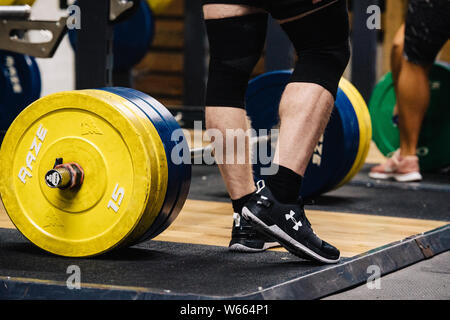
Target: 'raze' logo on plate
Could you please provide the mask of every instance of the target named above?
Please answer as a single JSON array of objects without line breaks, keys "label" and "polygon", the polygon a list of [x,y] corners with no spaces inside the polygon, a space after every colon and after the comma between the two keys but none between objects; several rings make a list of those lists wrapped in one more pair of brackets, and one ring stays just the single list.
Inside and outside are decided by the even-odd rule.
[{"label": "'raze' logo on plate", "polygon": [[22,167],[21,168],[18,175],[19,178],[25,185],[27,181],[26,177],[32,177],[33,164],[36,160],[45,138],[47,131],[41,124],[38,129],[31,145],[28,153],[26,157],[26,166]]}]

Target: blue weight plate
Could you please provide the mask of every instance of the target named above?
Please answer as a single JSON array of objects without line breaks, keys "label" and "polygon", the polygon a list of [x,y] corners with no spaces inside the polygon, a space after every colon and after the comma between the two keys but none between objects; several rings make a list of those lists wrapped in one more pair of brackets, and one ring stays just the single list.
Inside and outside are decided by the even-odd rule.
[{"label": "blue weight plate", "polygon": [[[155,22],[150,8],[147,1],[140,1],[139,7],[133,15],[127,19],[119,23],[114,26],[114,41],[113,45],[114,63],[114,70],[119,71],[125,71],[130,69],[141,61],[147,53],[150,47],[154,37]],[[75,50],[77,39],[77,33],[75,29],[68,32],[71,45]]]},{"label": "blue weight plate", "polygon": [[269,129],[275,126],[279,122],[278,107],[284,89],[292,73],[292,70],[282,70],[265,73],[249,81],[248,87],[246,93],[246,111],[252,123],[252,128],[258,131],[261,129]]},{"label": "blue weight plate", "polygon": [[[342,97],[333,111],[330,121],[324,133],[323,141],[315,151],[306,171],[300,196],[307,198],[320,194],[336,185],[340,181],[339,179],[345,172],[344,168],[349,168],[351,162],[356,158],[355,147],[353,144],[352,134],[354,129],[353,125],[345,123],[352,116],[340,108],[341,104],[348,107],[349,105],[341,102]],[[291,73],[288,69],[264,74],[250,81],[246,96],[246,110],[254,129],[269,129],[278,123],[278,108],[282,93],[289,80]],[[261,178],[259,169],[264,166],[259,163],[253,166],[256,181]]]},{"label": "blue weight plate", "polygon": [[155,28],[153,15],[147,1],[140,1],[140,7],[129,19],[117,24],[114,28],[114,68],[117,70],[127,70],[141,61],[147,53],[150,47],[154,37],[154,30]]},{"label": "blue weight plate", "polygon": [[117,94],[127,99],[135,104],[144,112],[155,127],[160,135],[164,145],[168,161],[169,177],[167,192],[161,211],[157,218],[150,228],[138,242],[141,242],[155,237],[162,232],[175,220],[182,208],[189,192],[191,176],[191,168],[190,164],[183,164],[177,165],[170,161],[173,148],[177,147],[185,150],[189,150],[186,140],[180,141],[172,141],[172,134],[173,131],[181,128],[172,115],[163,105],[153,98],[143,93],[133,89],[116,87],[114,88],[105,88],[104,90]]},{"label": "blue weight plate", "polygon": [[335,103],[335,107],[340,114],[342,120],[343,130],[345,137],[344,139],[345,143],[343,150],[346,154],[345,158],[346,162],[329,183],[328,188],[323,191],[326,192],[331,190],[343,180],[351,169],[358,153],[359,145],[359,127],[357,115],[349,99],[344,92],[339,87]]},{"label": "blue weight plate", "polygon": [[[143,237],[142,241],[156,237],[158,235],[170,226],[170,225],[177,217],[183,207],[189,193],[191,178],[191,163],[184,163],[175,166],[180,170],[181,179],[179,180],[180,186],[176,202],[167,220],[158,228],[156,226],[151,228],[147,234]],[[139,91],[133,90],[134,94],[143,100],[155,110],[168,125],[172,129],[170,132],[177,129],[181,129],[178,123],[168,109],[157,100]],[[182,150],[189,150],[189,146],[186,139],[179,141],[175,141],[175,144]],[[190,152],[188,156],[190,162]]]},{"label": "blue weight plate", "polygon": [[20,112],[30,104],[39,98],[41,93],[41,78],[38,66],[34,58],[26,55],[4,51],[0,51],[0,131],[6,131],[10,125]]},{"label": "blue weight plate", "polygon": [[[113,87],[114,88],[103,88],[103,90],[119,95],[133,103],[138,108],[145,113],[156,129],[163,143],[167,159],[170,160],[171,149],[175,146],[174,142],[170,140],[171,134],[171,129],[155,110],[150,107],[146,102],[133,94],[133,90]],[[172,161],[168,161],[168,182],[166,195],[160,212],[154,222],[152,227],[155,226],[162,226],[168,219],[177,200],[178,192],[180,186],[179,182],[182,178],[178,169],[173,163]]]}]

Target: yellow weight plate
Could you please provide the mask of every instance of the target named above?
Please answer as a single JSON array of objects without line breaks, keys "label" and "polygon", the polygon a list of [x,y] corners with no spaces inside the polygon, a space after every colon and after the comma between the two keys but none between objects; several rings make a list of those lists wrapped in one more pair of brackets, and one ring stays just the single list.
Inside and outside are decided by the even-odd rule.
[{"label": "yellow weight plate", "polygon": [[353,178],[361,169],[365,162],[370,146],[371,137],[372,133],[370,117],[367,107],[364,100],[360,94],[354,86],[346,79],[342,79],[340,83],[340,87],[346,94],[354,107],[358,120],[360,131],[360,142],[357,156],[353,165],[351,169],[347,175],[337,187],[339,187],[345,184]]},{"label": "yellow weight plate", "polygon": [[361,159],[360,169],[364,165],[367,155],[369,151],[372,139],[372,123],[370,114],[366,103],[360,93],[352,83],[347,81],[347,85],[350,90],[351,98],[355,100],[360,110],[365,130],[366,128],[365,143],[365,150]]},{"label": "yellow weight plate", "polygon": [[[140,220],[147,205],[152,176],[152,170],[142,134],[143,128],[139,128],[140,123],[126,108],[118,109],[105,99],[94,97],[82,91],[73,91],[54,94],[38,100],[24,110],[15,120],[5,136],[0,153],[0,191],[4,205],[12,221],[22,234],[32,242],[46,251],[59,255],[77,257],[91,256],[105,252],[121,244],[135,228]],[[64,190],[48,188],[44,179],[46,172],[52,168],[56,158],[62,158],[64,163],[76,162],[83,168],[85,175],[84,181],[79,190]]]},{"label": "yellow weight plate", "polygon": [[35,0],[15,0],[14,5],[27,5],[32,6],[34,4]]},{"label": "yellow weight plate", "polygon": [[350,181],[361,169],[363,166],[369,150],[372,137],[372,129],[370,115],[366,104],[361,95],[351,82],[342,77],[339,86],[347,96],[354,107],[358,120],[360,135],[360,141],[357,156],[351,169],[347,175],[335,188],[338,188]]},{"label": "yellow weight plate", "polygon": [[15,1],[16,0],[0,0],[0,6],[4,6],[13,5]]},{"label": "yellow weight plate", "polygon": [[129,243],[131,243],[140,238],[150,227],[158,215],[162,207],[167,190],[168,178],[168,165],[165,151],[163,143],[156,129],[143,112],[128,100],[118,95],[102,90],[85,90],[88,94],[106,99],[110,103],[118,108],[125,107],[134,114],[146,130],[141,134],[145,140],[147,151],[150,157],[150,164],[152,167],[152,180],[150,188],[150,195],[147,207],[137,226],[127,239],[123,244],[125,246]]},{"label": "yellow weight plate", "polygon": [[173,0],[147,0],[148,3],[151,9],[154,14],[160,14],[164,13],[167,8],[172,4]]}]

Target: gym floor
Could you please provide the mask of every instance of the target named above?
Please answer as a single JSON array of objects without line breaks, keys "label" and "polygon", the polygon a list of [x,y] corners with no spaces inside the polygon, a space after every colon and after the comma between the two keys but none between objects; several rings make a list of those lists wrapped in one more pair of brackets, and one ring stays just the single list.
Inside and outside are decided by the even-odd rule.
[{"label": "gym floor", "polygon": [[[65,286],[67,266],[78,265],[82,272],[82,289],[75,298],[92,298],[100,292],[110,298],[138,297],[143,298],[271,298],[295,299],[310,298],[345,299],[422,299],[450,297],[448,274],[450,270],[450,254],[440,252],[448,250],[450,201],[448,201],[450,177],[446,174],[426,175],[423,182],[406,184],[376,182],[367,178],[367,171],[373,164],[384,160],[376,148],[372,148],[364,168],[350,183],[337,190],[308,201],[307,213],[319,236],[336,245],[341,251],[344,258],[334,269],[327,266],[319,266],[296,258],[280,248],[265,253],[251,254],[230,253],[226,248],[230,238],[232,222],[232,210],[217,166],[194,166],[192,183],[188,200],[176,221],[162,234],[155,239],[130,248],[87,259],[62,258],[45,253],[22,237],[9,220],[2,206],[0,214],[0,281],[7,283],[13,295],[17,297],[34,298],[45,297],[58,298],[57,293]],[[367,265],[379,265],[382,276],[380,290],[369,290],[366,283],[369,276]],[[408,239],[430,233],[427,247],[433,254],[422,253]],[[308,287],[308,279],[326,276],[328,280],[319,286]],[[428,256],[434,256],[429,260],[422,261]],[[400,261],[398,251],[402,252]]]}]

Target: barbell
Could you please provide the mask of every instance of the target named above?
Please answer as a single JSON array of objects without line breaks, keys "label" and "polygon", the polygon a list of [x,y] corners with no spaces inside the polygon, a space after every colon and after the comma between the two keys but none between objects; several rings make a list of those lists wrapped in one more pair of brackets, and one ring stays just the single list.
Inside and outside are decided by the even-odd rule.
[{"label": "barbell", "polygon": [[34,4],[35,0],[0,0],[0,6],[4,6],[21,5],[28,5],[32,6]]},{"label": "barbell", "polygon": [[[127,247],[154,238],[169,227],[178,215],[187,199],[191,178],[191,162],[181,160],[211,150],[211,146],[198,150],[189,148],[182,130],[170,112],[157,100],[134,89],[114,87],[92,90],[84,90],[56,93],[42,98],[34,102],[19,114],[6,133],[0,152],[0,192],[4,206],[11,220],[20,232],[33,243],[44,250],[61,256],[80,257],[95,256],[120,247]],[[369,128],[364,128],[364,120],[350,124],[345,136],[353,138],[344,146],[352,153],[342,163],[342,167],[331,175],[327,167],[321,166],[321,175],[330,174],[330,179],[322,179],[324,184],[319,190],[325,191],[345,182],[359,169],[364,157]],[[362,111],[352,103],[360,102],[349,83],[342,79],[341,87],[352,98],[344,103],[339,102],[344,96],[337,98],[339,109],[348,108],[345,112],[359,116]],[[250,82],[247,100],[247,109],[251,119],[252,91],[263,76]],[[270,140],[267,136],[260,136],[252,146],[258,149],[258,144]],[[268,97],[266,92],[256,89],[256,96],[263,96],[277,100],[277,95]],[[324,151],[321,155],[323,164],[330,163],[325,158],[334,156]],[[325,134],[322,143],[327,146],[329,137]],[[342,116],[337,121],[346,121],[350,119]],[[365,131],[361,136],[357,133],[362,127]],[[345,154],[334,154],[335,160]],[[257,120],[251,121],[255,127]]]},{"label": "barbell", "polygon": [[15,0],[13,4],[14,5],[27,5],[32,6],[35,2],[37,0]]}]

